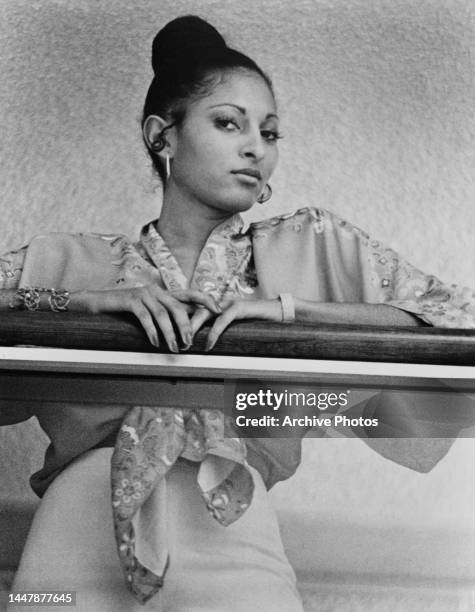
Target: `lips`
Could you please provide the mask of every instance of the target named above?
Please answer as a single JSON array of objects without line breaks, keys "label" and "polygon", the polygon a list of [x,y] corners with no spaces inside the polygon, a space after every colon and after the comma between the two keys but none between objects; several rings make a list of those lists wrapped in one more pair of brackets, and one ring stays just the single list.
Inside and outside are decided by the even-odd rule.
[{"label": "lips", "polygon": [[259,181],[263,178],[262,177],[261,173],[257,170],[252,168],[244,168],[237,170],[231,172],[234,174],[236,174],[248,176],[254,178]]}]

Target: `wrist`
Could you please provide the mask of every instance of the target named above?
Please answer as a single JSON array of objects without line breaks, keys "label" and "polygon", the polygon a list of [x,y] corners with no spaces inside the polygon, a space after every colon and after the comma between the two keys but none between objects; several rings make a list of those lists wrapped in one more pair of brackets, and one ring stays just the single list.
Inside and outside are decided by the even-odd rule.
[{"label": "wrist", "polygon": [[326,308],[327,303],[310,301],[299,298],[294,298],[295,308],[295,314],[296,320],[303,322],[309,322],[313,323],[317,322],[322,323],[326,322],[325,320],[328,315],[328,311]]},{"label": "wrist", "polygon": [[92,314],[96,311],[93,302],[91,292],[86,290],[80,290],[76,291],[70,293],[70,299],[69,310],[73,312],[88,312]]},{"label": "wrist", "polygon": [[[267,300],[269,305],[271,306],[270,316],[268,316],[269,320],[276,322],[282,322],[282,312],[281,303],[279,298],[272,299]],[[269,313],[269,309],[267,312]]]}]

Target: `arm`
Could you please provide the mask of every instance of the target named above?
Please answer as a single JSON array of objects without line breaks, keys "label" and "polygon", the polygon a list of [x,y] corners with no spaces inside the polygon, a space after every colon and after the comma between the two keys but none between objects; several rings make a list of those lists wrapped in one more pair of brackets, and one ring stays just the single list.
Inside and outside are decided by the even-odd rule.
[{"label": "arm", "polygon": [[[318,302],[295,298],[295,317],[297,321],[309,323],[367,325],[401,327],[420,326],[426,325],[423,321],[413,314],[386,304],[341,303]],[[257,318],[281,323],[283,319],[282,307],[279,299],[269,300],[242,300],[238,299],[230,302],[224,306],[224,313],[216,319],[208,336],[206,351],[211,350],[221,334],[233,320]],[[210,316],[209,312],[204,316]]]},{"label": "arm", "polygon": [[424,322],[416,316],[408,312],[386,304],[339,303],[316,302],[295,298],[295,313],[297,322],[314,323],[369,325],[398,327],[425,326]]},{"label": "arm", "polygon": [[[274,298],[282,292],[294,295],[296,319],[301,322],[316,323],[374,325],[401,327],[423,325],[458,328],[475,328],[475,292],[467,288],[444,284],[432,275],[427,275],[407,262],[391,249],[351,224],[326,211],[314,209],[302,209],[290,217],[286,216],[268,223],[263,222],[254,228],[256,235],[253,245],[257,277],[262,297]],[[216,322],[211,332],[208,348],[212,348],[220,334],[232,320],[240,318],[259,318],[274,321],[282,321],[282,314],[279,302],[276,298],[242,302],[230,301],[222,306],[225,312]]]},{"label": "arm", "polygon": [[[158,347],[159,341],[158,330],[162,333],[171,352],[179,352],[178,344],[181,340],[186,349],[192,344],[192,330],[189,317],[197,310],[210,311],[215,315],[222,312],[211,295],[192,289],[167,291],[158,284],[156,275],[143,273],[134,276],[125,284],[124,277],[129,273],[125,268],[129,256],[135,263],[134,267],[141,271],[143,262],[128,239],[122,236],[71,234],[58,233],[36,236],[27,247],[0,256],[0,311],[11,308],[37,310],[55,310],[52,288],[62,293],[62,302],[59,309],[89,313],[128,312],[135,315],[153,345]],[[27,296],[17,293],[19,287],[35,289],[32,300]]]},{"label": "arm", "polygon": [[[175,353],[179,352],[178,339],[182,341],[185,348],[189,348],[193,340],[189,315],[199,307],[206,312],[211,311],[215,316],[222,311],[210,295],[196,290],[189,289],[170,292],[162,289],[156,283],[132,288],[116,289],[67,291],[33,287],[18,289],[0,289],[0,310],[10,309],[38,311],[65,311],[80,312],[93,314],[113,312],[129,312],[135,315],[153,346],[159,346],[159,338],[157,330],[161,331],[170,350]],[[177,334],[174,328],[174,323],[177,329]]]}]

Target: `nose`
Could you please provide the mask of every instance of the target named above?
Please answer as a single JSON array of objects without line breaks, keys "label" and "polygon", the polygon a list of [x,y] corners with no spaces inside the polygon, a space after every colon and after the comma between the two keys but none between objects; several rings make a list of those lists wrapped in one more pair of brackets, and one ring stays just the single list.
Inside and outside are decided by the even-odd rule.
[{"label": "nose", "polygon": [[260,129],[250,129],[248,134],[246,135],[246,139],[242,147],[241,154],[244,158],[253,159],[259,161],[263,159],[265,154],[265,148],[263,140]]}]

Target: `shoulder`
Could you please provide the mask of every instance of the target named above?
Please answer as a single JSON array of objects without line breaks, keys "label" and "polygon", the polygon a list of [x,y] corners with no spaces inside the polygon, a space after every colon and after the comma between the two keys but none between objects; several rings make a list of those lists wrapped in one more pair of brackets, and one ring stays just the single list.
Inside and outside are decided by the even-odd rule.
[{"label": "shoulder", "polygon": [[28,246],[28,251],[32,251],[43,250],[53,256],[62,254],[66,252],[76,253],[83,252],[97,253],[114,252],[120,251],[132,245],[131,240],[126,236],[122,234],[80,233],[52,232],[34,236]]},{"label": "shoulder", "polygon": [[57,232],[50,232],[42,234],[38,234],[33,237],[29,244],[30,244],[34,241],[44,241],[49,240],[54,243],[59,242],[78,242],[76,243],[87,242],[107,243],[110,244],[122,240],[130,240],[123,234],[88,233],[78,232],[79,233]]},{"label": "shoulder", "polygon": [[250,224],[249,229],[254,238],[260,235],[279,234],[288,230],[299,233],[305,230],[311,230],[313,234],[317,235],[329,232],[337,232],[341,231],[350,233],[364,239],[369,239],[367,234],[351,223],[341,218],[334,213],[326,209],[314,207],[305,207],[289,213],[279,215],[272,218],[256,222]]},{"label": "shoulder", "polygon": [[126,236],[118,234],[78,233],[49,233],[35,236],[31,241],[26,253],[21,279],[21,283],[26,286],[64,286],[73,290],[87,288],[91,289],[102,288],[114,284],[120,268],[130,252],[134,252],[134,246]]},{"label": "shoulder", "polygon": [[313,207],[306,207],[291,212],[275,216],[265,220],[251,223],[250,228],[251,232],[263,230],[271,230],[275,228],[281,228],[293,225],[300,222],[315,222],[323,220],[327,212],[326,210]]}]

